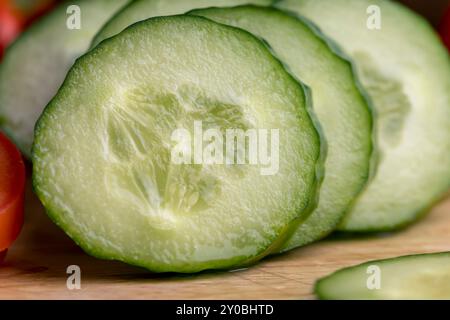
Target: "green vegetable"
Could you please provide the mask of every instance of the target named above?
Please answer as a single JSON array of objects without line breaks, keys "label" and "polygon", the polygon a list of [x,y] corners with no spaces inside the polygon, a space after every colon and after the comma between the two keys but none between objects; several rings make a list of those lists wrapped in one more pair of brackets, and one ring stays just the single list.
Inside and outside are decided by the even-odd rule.
[{"label": "green vegetable", "polygon": [[378,231],[395,229],[418,219],[430,205],[440,198],[450,186],[450,60],[447,51],[430,25],[422,18],[396,2],[381,0],[281,0],[276,6],[294,11],[309,18],[321,28],[325,34],[333,38],[355,62],[358,73],[372,100],[377,114],[376,125],[379,158],[375,176],[342,223],[340,229],[346,231]]},{"label": "green vegetable", "polygon": [[232,8],[213,8],[194,11],[190,14],[200,15],[218,22],[242,28],[266,40],[275,53],[293,74],[311,88],[313,99],[313,108],[323,129],[328,146],[327,158],[325,164],[325,174],[320,193],[318,206],[306,221],[299,221],[295,226],[295,233],[282,250],[286,250],[312,242],[323,237],[334,230],[353,200],[358,194],[368,179],[372,145],[372,119],[368,106],[355,81],[351,64],[340,55],[338,49],[306,22],[294,16],[288,15],[276,9],[252,6],[243,6]]},{"label": "green vegetable", "polygon": [[[314,199],[317,186],[316,172],[321,150],[319,136],[308,113],[308,100],[302,85],[290,76],[262,42],[247,32],[198,17],[175,16],[154,18],[135,24],[116,36],[105,41],[77,61],[69,73],[63,86],[42,115],[37,125],[33,153],[33,178],[35,190],[53,220],[88,253],[100,258],[119,260],[160,272],[193,272],[214,268],[228,268],[250,263],[265,256],[283,243],[286,232],[292,222],[308,214],[307,208]],[[174,149],[186,155],[193,144],[185,139],[183,144],[173,137],[180,129],[191,134],[197,123],[202,122],[204,130],[215,129],[267,130],[270,140],[269,160],[278,162],[273,174],[262,174],[269,164],[263,162],[236,164],[236,157],[244,151],[245,147],[226,154],[231,164],[177,164],[174,160]],[[269,140],[261,134],[258,144],[261,152],[261,141]],[[274,132],[278,132],[279,144],[276,143]],[[245,159],[250,158],[251,152],[246,153]]]},{"label": "green vegetable", "polygon": [[8,133],[24,154],[29,157],[33,140],[34,126],[43,109],[58,90],[74,60],[87,50],[93,37],[102,25],[119,9],[129,1],[127,0],[74,0],[76,1],[65,2],[27,29],[11,47],[9,47],[0,66],[0,128]]},{"label": "green vegetable", "polygon": [[408,299],[450,299],[450,253],[441,253],[414,255],[382,260],[373,261],[340,270],[318,281],[315,287],[315,293],[322,299],[375,299],[379,300]]},{"label": "green vegetable", "polygon": [[94,47],[104,40],[119,33],[127,27],[132,24],[152,17],[182,14],[194,9],[199,8],[231,6],[246,4],[271,5],[274,0],[135,0],[130,3],[105,24],[95,37],[92,43],[92,47]]}]

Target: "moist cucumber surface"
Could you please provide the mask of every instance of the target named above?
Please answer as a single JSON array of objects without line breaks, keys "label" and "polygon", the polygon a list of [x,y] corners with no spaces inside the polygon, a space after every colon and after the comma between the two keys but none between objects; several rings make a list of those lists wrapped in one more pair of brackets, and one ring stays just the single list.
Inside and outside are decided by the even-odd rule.
[{"label": "moist cucumber surface", "polygon": [[[127,0],[77,0],[63,3],[53,11],[25,31],[7,51],[0,65],[0,126],[14,141],[25,155],[29,157],[32,143],[35,123],[44,108],[56,93],[74,60],[88,49],[92,39],[102,25],[109,19],[111,15],[127,3]],[[69,29],[66,24],[73,12],[66,13],[67,8],[72,5],[77,5],[80,10],[81,29]]]},{"label": "moist cucumber surface", "polygon": [[[315,287],[315,293],[322,299],[353,299],[376,299],[380,300],[409,299],[450,299],[450,252],[414,255],[369,262],[340,270],[318,281]],[[379,283],[375,280],[374,276],[379,276]]]},{"label": "moist cucumber surface", "polygon": [[[339,229],[347,231],[372,231],[389,230],[400,227],[415,220],[423,214],[428,207],[442,196],[450,187],[450,61],[448,53],[433,30],[424,19],[398,3],[379,0],[337,0],[333,1],[319,0],[283,0],[278,2],[276,6],[294,11],[307,17],[317,24],[325,33],[333,38],[355,62],[361,80],[372,98],[377,115],[376,119],[379,160],[375,176],[367,188],[342,223]],[[381,18],[381,29],[369,29],[367,25],[369,5],[380,8]]]},{"label": "moist cucumber surface", "polygon": [[199,8],[229,6],[234,6],[244,4],[249,4],[268,5],[272,4],[273,0],[135,0],[124,8],[105,24],[95,37],[92,43],[92,47],[98,45],[101,41],[119,33],[124,29],[132,24],[152,17],[182,14],[194,9]]},{"label": "moist cucumber surface", "polygon": [[325,176],[321,186],[318,205],[306,221],[300,221],[292,237],[281,250],[286,250],[312,242],[327,235],[334,230],[353,200],[365,184],[368,179],[372,146],[372,120],[370,110],[367,103],[356,84],[351,64],[336,53],[337,49],[330,44],[314,29],[297,17],[288,15],[277,9],[252,6],[242,6],[233,8],[213,8],[193,11],[189,14],[200,15],[218,22],[242,28],[266,40],[275,53],[295,76],[311,88],[313,100],[313,108],[326,138],[328,150],[325,165]]},{"label": "moist cucumber surface", "polygon": [[[119,260],[155,271],[195,272],[206,269],[235,267],[263,257],[280,241],[291,222],[308,213],[305,209],[314,198],[317,186],[316,168],[320,155],[320,138],[308,113],[308,100],[302,85],[288,73],[262,42],[246,31],[216,23],[200,17],[176,16],[154,18],[135,24],[116,36],[105,41],[77,61],[69,73],[63,86],[45,110],[37,125],[33,153],[33,181],[35,190],[53,220],[88,253],[100,258]],[[202,121],[203,128],[279,130],[278,172],[271,175],[261,175],[261,169],[268,166],[260,163],[236,165],[174,164],[171,156],[174,146],[173,131],[181,128],[192,131],[195,121]],[[183,149],[193,144],[185,142]]]}]

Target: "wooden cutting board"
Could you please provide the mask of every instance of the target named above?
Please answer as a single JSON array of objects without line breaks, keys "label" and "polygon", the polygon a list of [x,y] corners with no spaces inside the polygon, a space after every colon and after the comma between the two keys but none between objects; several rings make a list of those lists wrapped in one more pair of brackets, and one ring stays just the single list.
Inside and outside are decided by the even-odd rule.
[{"label": "wooden cutting board", "polygon": [[[319,278],[343,267],[371,260],[409,254],[444,251],[450,251],[450,197],[435,206],[429,215],[416,224],[398,233],[352,238],[335,237],[282,255],[266,259],[251,268],[232,272],[212,272],[193,275],[162,275],[150,273],[142,269],[129,266],[122,263],[98,260],[85,254],[62,232],[50,222],[38,200],[32,193],[28,182],[26,198],[26,224],[16,244],[11,248],[4,266],[0,267],[0,299],[311,299],[313,284]],[[69,265],[78,265],[81,269],[81,290],[68,290],[66,284],[68,276],[65,271]]]}]

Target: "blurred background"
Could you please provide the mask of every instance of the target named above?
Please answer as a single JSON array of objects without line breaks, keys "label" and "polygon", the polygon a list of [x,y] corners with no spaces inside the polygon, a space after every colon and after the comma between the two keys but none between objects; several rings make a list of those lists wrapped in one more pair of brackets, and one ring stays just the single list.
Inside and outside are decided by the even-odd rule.
[{"label": "blurred background", "polygon": [[[50,10],[61,0],[0,0],[0,59],[8,44],[15,39],[20,32],[28,27],[31,23]],[[438,29],[440,29],[445,41],[449,42],[450,14],[448,10],[450,7],[450,0],[398,0],[424,16]],[[447,19],[443,17],[447,11]],[[211,0],[212,7],[214,4],[214,0]]]}]

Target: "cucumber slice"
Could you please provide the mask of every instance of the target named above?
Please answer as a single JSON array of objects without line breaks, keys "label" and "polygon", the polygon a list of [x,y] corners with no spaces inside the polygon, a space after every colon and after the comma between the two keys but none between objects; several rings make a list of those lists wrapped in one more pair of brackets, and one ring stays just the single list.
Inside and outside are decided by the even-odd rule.
[{"label": "cucumber slice", "polygon": [[[87,252],[99,258],[119,260],[160,272],[193,272],[213,268],[229,268],[262,258],[279,243],[290,223],[307,213],[306,208],[316,192],[316,164],[320,156],[320,138],[307,111],[307,100],[302,85],[289,75],[260,40],[245,31],[216,23],[200,17],[175,16],[153,18],[133,25],[118,35],[105,41],[77,61],[59,92],[48,106],[37,124],[33,154],[33,174],[34,188],[52,219]],[[176,165],[170,158],[175,146],[172,135],[176,129],[192,130],[196,121],[202,121],[203,128],[279,130],[279,170],[273,175],[261,175],[264,164],[218,165],[197,164]],[[185,142],[184,149],[192,148],[192,143]]]},{"label": "cucumber slice", "polygon": [[318,281],[315,287],[315,293],[322,299],[361,299],[365,300],[372,299],[384,300],[425,299],[450,299],[450,252],[440,253],[413,255],[369,262],[340,270]]},{"label": "cucumber slice", "polygon": [[234,6],[242,4],[251,4],[268,5],[272,4],[273,0],[188,0],[135,0],[124,8],[105,24],[95,37],[92,43],[92,47],[96,47],[100,42],[117,34],[127,27],[132,24],[152,17],[182,14],[194,9],[199,8],[226,6]]},{"label": "cucumber slice", "polygon": [[[18,40],[8,49],[0,66],[0,126],[15,142],[26,156],[30,156],[32,142],[35,123],[44,108],[57,91],[74,60],[88,49],[92,38],[103,24],[109,19],[112,14],[126,4],[128,0],[77,0],[64,3],[24,32]],[[66,21],[76,17],[73,11],[66,12],[70,5],[77,5],[80,9],[80,15],[81,29],[69,29]]]},{"label": "cucumber slice", "polygon": [[[355,61],[359,74],[373,101],[378,117],[376,122],[380,156],[376,174],[367,189],[356,202],[354,208],[348,214],[340,227],[343,231],[373,231],[392,230],[412,222],[422,215],[427,208],[441,197],[450,186],[450,61],[448,53],[433,30],[425,20],[400,4],[394,2],[379,0],[281,0],[277,5],[304,15],[320,26],[324,33],[334,38]],[[380,10],[381,18],[381,29],[369,29],[366,24],[368,19],[374,19],[377,6]]]},{"label": "cucumber slice", "polygon": [[309,28],[307,23],[276,9],[252,6],[243,6],[232,8],[215,8],[193,11],[192,14],[204,16],[215,21],[239,27],[258,35],[266,40],[279,58],[285,63],[292,73],[311,88],[314,104],[314,110],[323,129],[328,146],[324,179],[321,187],[318,206],[307,220],[300,223],[292,237],[281,250],[286,250],[312,242],[327,235],[334,230],[355,197],[361,190],[368,178],[372,146],[372,119],[367,103],[355,83],[351,64],[336,53],[337,49],[320,36],[317,30]]}]

